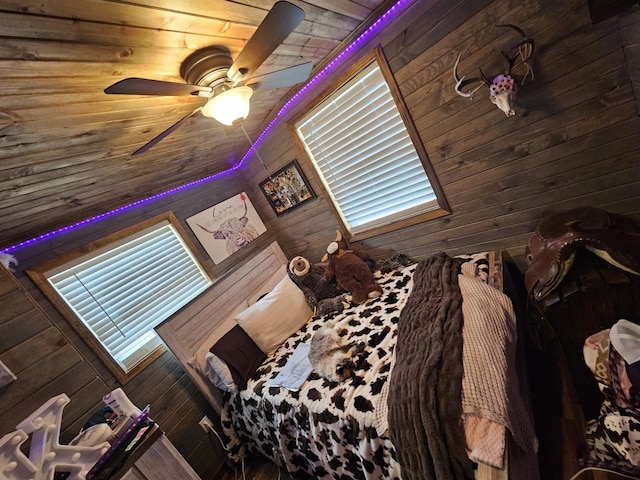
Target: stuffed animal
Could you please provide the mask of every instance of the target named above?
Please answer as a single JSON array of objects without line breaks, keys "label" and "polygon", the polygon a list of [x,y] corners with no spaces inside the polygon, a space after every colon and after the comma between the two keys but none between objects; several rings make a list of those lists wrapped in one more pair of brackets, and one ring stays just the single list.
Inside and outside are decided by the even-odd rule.
[{"label": "stuffed animal", "polygon": [[307,302],[316,315],[323,315],[333,312],[341,312],[344,307],[342,294],[344,290],[340,289],[335,281],[327,281],[324,277],[324,267],[317,265],[312,265],[306,257],[296,256],[290,260],[288,267],[288,273],[293,282],[301,289]]},{"label": "stuffed animal", "polygon": [[364,303],[367,299],[378,298],[382,293],[382,288],[377,284],[367,261],[370,257],[365,252],[355,249],[349,249],[347,243],[343,239],[341,232],[338,230],[336,233],[336,238],[327,248],[327,252],[323,258],[323,261],[329,261],[325,270],[324,277],[328,282],[335,278],[339,286],[351,294],[354,303]]}]

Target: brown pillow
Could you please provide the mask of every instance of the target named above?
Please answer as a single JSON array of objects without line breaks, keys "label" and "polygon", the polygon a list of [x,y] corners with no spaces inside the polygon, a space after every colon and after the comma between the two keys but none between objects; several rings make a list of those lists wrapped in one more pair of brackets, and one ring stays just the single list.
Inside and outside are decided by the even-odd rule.
[{"label": "brown pillow", "polygon": [[220,358],[226,363],[239,390],[244,389],[248,380],[256,371],[266,358],[266,356],[244,330],[237,324],[211,347],[210,352]]}]

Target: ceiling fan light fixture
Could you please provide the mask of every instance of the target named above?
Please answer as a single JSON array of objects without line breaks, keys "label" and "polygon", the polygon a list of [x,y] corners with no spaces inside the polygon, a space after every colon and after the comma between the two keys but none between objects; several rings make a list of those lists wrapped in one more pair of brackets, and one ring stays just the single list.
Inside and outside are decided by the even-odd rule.
[{"label": "ceiling fan light fixture", "polygon": [[209,100],[207,104],[202,107],[202,114],[208,117],[212,117],[224,125],[231,126],[236,122],[247,117],[250,109],[250,99],[253,93],[253,88],[246,86],[241,86],[229,89],[215,96]]}]

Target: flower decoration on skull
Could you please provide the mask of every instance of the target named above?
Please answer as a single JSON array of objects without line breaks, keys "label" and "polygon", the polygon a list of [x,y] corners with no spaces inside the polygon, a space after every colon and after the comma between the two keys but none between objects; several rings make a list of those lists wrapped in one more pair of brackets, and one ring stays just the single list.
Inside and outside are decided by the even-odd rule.
[{"label": "flower decoration on skull", "polygon": [[[467,78],[458,76],[458,67],[461,57],[459,53],[453,69],[454,79],[456,83],[455,90],[458,95],[472,99],[475,93],[484,84],[489,87],[490,99],[508,117],[515,116],[516,93],[518,89],[516,80],[512,72],[515,68],[523,66],[526,70],[519,83],[522,85],[529,75],[533,79],[533,70],[529,62],[535,47],[533,39],[528,38],[524,32],[519,27],[510,24],[498,25],[508,27],[518,32],[522,36],[522,40],[506,52],[501,51],[506,61],[505,72],[496,76],[491,81],[480,68],[480,77]],[[464,92],[465,88],[477,83],[481,84],[471,90]]]}]

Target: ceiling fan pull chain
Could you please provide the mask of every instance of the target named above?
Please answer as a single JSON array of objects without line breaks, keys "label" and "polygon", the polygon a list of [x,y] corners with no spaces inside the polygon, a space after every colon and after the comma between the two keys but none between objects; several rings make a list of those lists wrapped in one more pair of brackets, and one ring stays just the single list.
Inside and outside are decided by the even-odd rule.
[{"label": "ceiling fan pull chain", "polygon": [[245,136],[254,152],[257,157],[260,161],[267,174],[268,178],[272,181],[273,181],[273,179],[270,174],[268,169],[263,159],[259,153],[256,146],[254,144],[244,127],[243,123],[241,122],[239,123],[240,127]]}]

